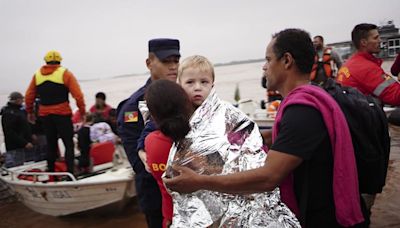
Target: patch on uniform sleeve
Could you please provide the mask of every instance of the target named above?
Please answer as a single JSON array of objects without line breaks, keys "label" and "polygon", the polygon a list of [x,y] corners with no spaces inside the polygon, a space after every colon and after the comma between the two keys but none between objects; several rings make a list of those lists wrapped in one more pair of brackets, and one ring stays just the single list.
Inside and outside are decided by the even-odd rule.
[{"label": "patch on uniform sleeve", "polygon": [[345,79],[348,79],[351,75],[348,68],[344,66],[342,67],[341,67],[339,71],[337,76],[337,80],[341,82],[342,81]]},{"label": "patch on uniform sleeve", "polygon": [[125,123],[130,122],[137,122],[138,120],[138,111],[133,111],[131,112],[125,112],[124,115],[124,121]]}]

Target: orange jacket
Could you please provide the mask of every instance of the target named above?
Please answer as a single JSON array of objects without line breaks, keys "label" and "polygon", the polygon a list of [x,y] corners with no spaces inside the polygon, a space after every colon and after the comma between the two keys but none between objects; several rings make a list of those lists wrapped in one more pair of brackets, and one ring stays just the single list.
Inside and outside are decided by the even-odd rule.
[{"label": "orange jacket", "polygon": [[[82,93],[79,85],[75,77],[70,71],[66,70],[63,75],[64,86],[67,87],[72,96],[75,98],[77,105],[82,116],[85,114],[85,108],[84,97]],[[69,105],[68,101],[57,104],[51,105],[39,105],[39,116],[45,116],[50,114],[65,115],[71,115],[72,111]],[[34,75],[26,92],[25,97],[26,109],[28,113],[33,113],[33,107],[36,96],[37,96],[35,75]],[[40,69],[41,75],[50,75],[61,65],[45,65]]]},{"label": "orange jacket", "polygon": [[323,53],[321,58],[319,58],[318,54],[316,54],[310,77],[311,82],[312,81],[315,80],[317,74],[318,68],[318,63],[321,63],[323,66],[324,71],[327,77],[332,77],[332,69],[331,65],[332,57],[332,48],[328,47],[326,48],[324,48]]}]

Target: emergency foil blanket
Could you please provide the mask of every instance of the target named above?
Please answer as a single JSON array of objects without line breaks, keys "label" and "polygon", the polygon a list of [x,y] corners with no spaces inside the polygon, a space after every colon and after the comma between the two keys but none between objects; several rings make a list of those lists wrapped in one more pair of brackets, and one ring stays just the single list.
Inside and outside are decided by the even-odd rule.
[{"label": "emergency foil blanket", "polygon": [[[230,104],[219,99],[214,90],[192,116],[190,121],[191,129],[185,139],[174,145],[171,149],[165,176],[170,177],[178,175],[170,168],[172,164],[186,166],[203,175],[220,175],[239,172],[256,168],[263,166],[267,155],[262,149],[262,139],[257,125],[244,114]],[[173,198],[174,208],[172,227],[286,227],[300,227],[295,215],[280,200],[279,188],[272,191],[263,193],[239,195],[202,190],[189,194],[181,194],[177,192],[170,192]]]}]

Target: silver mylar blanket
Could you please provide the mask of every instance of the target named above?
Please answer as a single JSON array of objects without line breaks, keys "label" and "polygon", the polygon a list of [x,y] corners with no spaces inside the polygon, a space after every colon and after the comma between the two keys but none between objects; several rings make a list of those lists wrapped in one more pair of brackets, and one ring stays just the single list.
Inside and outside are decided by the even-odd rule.
[{"label": "silver mylar blanket", "polygon": [[[220,100],[213,90],[205,101],[194,113],[190,121],[191,129],[186,138],[171,148],[167,166],[170,167],[172,163],[189,167],[200,174],[209,175],[217,175],[233,173],[257,168],[263,165],[267,155],[262,149],[262,139],[257,125],[243,113],[228,103]],[[190,194],[181,194],[177,192],[170,192],[173,198],[174,208],[172,227],[280,227],[301,227],[294,215],[280,200],[279,188],[277,188],[271,192],[241,195],[225,194],[217,192],[201,190]],[[171,177],[178,175],[168,168],[165,175]]]}]

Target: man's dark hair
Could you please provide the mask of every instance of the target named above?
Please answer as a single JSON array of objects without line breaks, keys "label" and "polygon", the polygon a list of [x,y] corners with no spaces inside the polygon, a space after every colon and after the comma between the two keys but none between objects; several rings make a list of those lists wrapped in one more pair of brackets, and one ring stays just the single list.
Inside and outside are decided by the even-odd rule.
[{"label": "man's dark hair", "polygon": [[193,110],[192,105],[187,94],[179,84],[168,80],[161,80],[152,81],[151,85],[146,89],[145,99],[152,117],[162,133],[171,138],[176,142],[184,138],[190,129],[189,120]]},{"label": "man's dark hair", "polygon": [[95,96],[95,98],[97,98],[101,99],[105,101],[106,100],[106,96],[104,92],[98,92]]},{"label": "man's dark hair", "polygon": [[322,42],[323,43],[324,42],[324,38],[320,35],[316,35],[315,37],[314,35],[314,39],[319,38]]},{"label": "man's dark hair", "polygon": [[357,49],[361,48],[360,47],[360,41],[363,39],[367,39],[370,31],[378,28],[377,26],[373,24],[363,23],[361,24],[359,24],[354,27],[351,34],[353,44],[354,44]]},{"label": "man's dark hair", "polygon": [[311,39],[309,33],[303,30],[299,29],[286,29],[272,36],[276,39],[273,48],[273,50],[278,59],[282,58],[285,53],[290,53],[294,59],[296,65],[300,72],[305,73],[311,73],[312,67],[314,63],[315,54],[315,50]]}]

